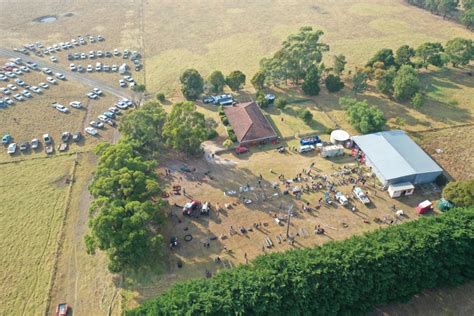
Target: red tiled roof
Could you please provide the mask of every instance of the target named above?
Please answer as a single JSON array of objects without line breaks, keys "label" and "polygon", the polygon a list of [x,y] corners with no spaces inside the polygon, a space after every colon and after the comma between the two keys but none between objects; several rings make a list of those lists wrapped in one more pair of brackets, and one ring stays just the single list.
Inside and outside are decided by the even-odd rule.
[{"label": "red tiled roof", "polygon": [[271,125],[255,102],[250,102],[246,103],[242,103],[234,106],[225,107],[224,111],[235,133],[239,143],[243,143],[267,139],[268,138],[276,138],[277,136]]}]

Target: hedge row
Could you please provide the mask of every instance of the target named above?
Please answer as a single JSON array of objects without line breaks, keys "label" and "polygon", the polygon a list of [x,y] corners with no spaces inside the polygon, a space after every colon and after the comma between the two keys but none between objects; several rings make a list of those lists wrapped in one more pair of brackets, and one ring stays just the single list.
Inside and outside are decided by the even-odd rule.
[{"label": "hedge row", "polygon": [[221,272],[206,280],[195,280],[177,284],[157,298],[147,302],[135,309],[127,312],[127,316],[152,315],[308,315],[364,314],[371,310],[374,305],[408,301],[413,295],[427,288],[456,285],[474,277],[474,208],[453,210],[440,216],[432,216],[358,236],[342,241],[329,242],[319,247],[260,256],[250,264]]}]

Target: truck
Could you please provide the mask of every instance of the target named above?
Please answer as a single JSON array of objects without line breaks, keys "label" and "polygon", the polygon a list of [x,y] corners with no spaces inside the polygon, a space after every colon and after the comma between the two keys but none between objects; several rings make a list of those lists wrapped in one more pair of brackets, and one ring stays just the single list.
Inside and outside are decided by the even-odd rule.
[{"label": "truck", "polygon": [[56,312],[56,316],[66,316],[69,308],[67,303],[61,303],[57,305]]},{"label": "truck", "polygon": [[320,143],[321,143],[321,138],[320,140],[319,136],[312,136],[310,137],[306,137],[301,139],[300,141],[300,145],[304,146],[309,145],[314,145]]}]

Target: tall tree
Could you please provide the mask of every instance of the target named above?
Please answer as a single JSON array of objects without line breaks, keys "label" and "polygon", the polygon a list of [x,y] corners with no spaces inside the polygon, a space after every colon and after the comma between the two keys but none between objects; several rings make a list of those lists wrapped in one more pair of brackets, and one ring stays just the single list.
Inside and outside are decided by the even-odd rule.
[{"label": "tall tree", "polygon": [[260,70],[252,77],[251,82],[251,83],[256,90],[261,90],[264,88],[266,76],[265,77],[265,72],[261,70]]},{"label": "tall tree", "polygon": [[246,75],[242,72],[238,70],[235,70],[230,73],[225,79],[226,83],[232,91],[237,91],[241,89],[245,83],[246,79]]},{"label": "tall tree", "polygon": [[142,101],[146,92],[146,86],[143,84],[137,84],[132,87],[132,91],[134,92],[133,97],[133,103],[135,107],[137,107],[141,106]]},{"label": "tall tree", "polygon": [[352,98],[340,98],[339,103],[346,108],[346,112],[350,123],[356,130],[364,134],[376,132],[382,130],[382,129],[386,122],[386,120],[383,115],[382,111],[381,111],[375,107],[369,107],[367,100],[362,101],[358,101]]},{"label": "tall tree", "polygon": [[303,83],[301,87],[305,94],[312,96],[315,96],[319,94],[320,90],[320,84],[319,86],[320,78],[319,71],[315,65],[312,65],[308,70]]},{"label": "tall tree", "polygon": [[401,101],[405,101],[411,99],[420,89],[420,81],[417,73],[415,69],[411,66],[407,65],[403,65],[399,70],[394,80],[393,85],[394,89],[393,94],[396,100]]},{"label": "tall tree", "polygon": [[344,88],[344,84],[339,76],[331,74],[327,76],[325,80],[325,85],[328,91],[331,92],[337,92]]},{"label": "tall tree", "polygon": [[382,93],[387,95],[390,96],[393,94],[393,83],[397,73],[397,71],[395,67],[390,67],[389,69],[382,71],[378,80],[376,84],[377,89]]},{"label": "tall tree", "polygon": [[160,148],[165,141],[162,136],[162,130],[166,120],[166,113],[157,101],[148,101],[140,109],[127,113],[121,120],[119,127],[119,131],[123,137],[131,142],[137,143],[138,148],[143,153],[151,153]]},{"label": "tall tree", "polygon": [[210,84],[211,90],[211,91],[215,93],[219,93],[222,92],[226,84],[226,81],[224,76],[222,72],[217,70],[212,72],[208,79],[208,83]]},{"label": "tall tree", "polygon": [[421,44],[416,50],[416,56],[420,57],[422,59],[424,67],[427,69],[429,64],[436,65],[438,65],[441,58],[441,54],[444,50],[442,45],[441,43],[433,42],[428,42]]},{"label": "tall tree", "polygon": [[467,65],[470,61],[474,59],[474,48],[473,41],[469,39],[459,38],[454,38],[446,43],[445,51],[450,61],[454,67],[461,65]]},{"label": "tall tree", "polygon": [[468,206],[474,206],[474,179],[470,179],[472,180],[450,182],[443,190],[443,197],[448,200],[452,202],[455,206],[459,207]]},{"label": "tall tree", "polygon": [[196,106],[191,102],[187,101],[174,104],[166,122],[163,128],[163,136],[167,139],[167,144],[174,148],[190,154],[196,154],[200,152],[200,144],[207,139],[209,132],[206,123],[204,115],[196,111]]},{"label": "tall tree", "polygon": [[366,66],[372,67],[375,63],[379,62],[383,62],[384,68],[388,68],[395,65],[395,58],[392,49],[385,48],[380,50],[367,62]]},{"label": "tall tree", "polygon": [[415,56],[415,50],[411,47],[408,45],[403,45],[398,48],[395,55],[395,61],[399,66],[406,65],[404,64],[412,65],[411,58]]},{"label": "tall tree", "polygon": [[347,63],[346,58],[344,55],[340,54],[334,56],[334,65],[333,67],[334,71],[337,75],[341,75],[345,69],[345,67]]},{"label": "tall tree", "polygon": [[353,75],[352,80],[353,86],[352,91],[357,94],[357,93],[361,93],[368,89],[368,74],[364,72],[359,70]]},{"label": "tall tree", "polygon": [[197,70],[193,69],[188,69],[181,75],[180,80],[182,86],[181,90],[186,99],[190,100],[194,100],[198,98],[203,92],[204,88],[204,81],[202,77]]},{"label": "tall tree", "polygon": [[472,8],[467,10],[461,15],[460,19],[463,25],[465,25],[468,29],[473,30],[474,28],[474,8]]}]

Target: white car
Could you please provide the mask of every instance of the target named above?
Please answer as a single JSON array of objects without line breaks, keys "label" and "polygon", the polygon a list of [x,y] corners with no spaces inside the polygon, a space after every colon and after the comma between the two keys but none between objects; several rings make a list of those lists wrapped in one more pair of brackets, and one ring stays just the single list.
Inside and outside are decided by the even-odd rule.
[{"label": "white car", "polygon": [[7,95],[11,94],[10,90],[7,88],[1,88],[0,90],[1,90],[3,94]]},{"label": "white car", "polygon": [[42,82],[38,84],[38,86],[44,89],[48,89],[49,87],[49,85],[45,83]]},{"label": "white car", "polygon": [[105,39],[103,35],[98,35],[97,38],[98,41],[104,41]]},{"label": "white car", "polygon": [[103,122],[99,121],[92,121],[89,123],[92,127],[97,128],[99,128],[100,129],[104,127],[104,126]]},{"label": "white car", "polygon": [[28,91],[27,90],[23,90],[21,93],[26,97],[28,98],[32,98],[32,94]]},{"label": "white car", "polygon": [[124,79],[129,82],[134,82],[134,80],[131,76],[127,75],[128,76],[124,76]]},{"label": "white car", "polygon": [[124,81],[126,80],[120,79],[119,82],[120,87],[125,88],[123,87],[127,87],[127,83]]},{"label": "white car", "polygon": [[21,66],[20,69],[22,71],[26,73],[26,72],[30,72],[30,69],[26,66]]},{"label": "white car", "polygon": [[17,87],[16,86],[12,84],[8,84],[7,87],[9,89],[13,91],[16,91],[17,89]]},{"label": "white car", "polygon": [[95,71],[96,70],[97,71],[101,71],[102,70],[102,66],[101,63],[96,63]]},{"label": "white car", "polygon": [[15,68],[11,71],[15,74],[18,75],[22,75],[23,73],[20,69],[16,68]]},{"label": "white car", "polygon": [[77,109],[81,109],[82,107],[82,106],[81,102],[77,101],[73,101],[69,103],[70,106]]},{"label": "white car", "polygon": [[17,75],[11,72],[7,71],[6,73],[5,71],[5,76],[12,78],[15,78],[16,76]]},{"label": "white car", "polygon": [[26,99],[20,94],[18,93],[13,96],[17,101],[23,101]]},{"label": "white car", "polygon": [[9,145],[7,151],[8,154],[15,154],[17,146],[16,143],[12,143],[10,144]]},{"label": "white car", "polygon": [[42,72],[46,74],[52,74],[52,72],[49,68],[45,67],[43,69],[42,67]]},{"label": "white car", "polygon": [[119,52],[118,48],[115,48],[113,52],[114,56],[119,56],[120,54],[120,50]]},{"label": "white car", "polygon": [[0,80],[3,81],[8,81],[7,75],[6,77],[4,74],[0,74]]},{"label": "white car", "polygon": [[77,69],[76,65],[72,63],[69,65],[70,70],[72,71],[76,71]]},{"label": "white car", "polygon": [[91,92],[88,92],[86,96],[91,99],[97,99],[98,97],[95,93]]},{"label": "white car", "polygon": [[87,72],[93,72],[94,69],[92,65],[88,65],[87,68]]},{"label": "white car", "polygon": [[118,66],[114,64],[113,64],[111,68],[111,71],[116,72],[118,71]]},{"label": "white car", "polygon": [[16,85],[17,83],[18,85],[24,87],[22,86],[26,86],[26,84],[23,80],[19,79],[16,79],[15,81]]},{"label": "white car", "polygon": [[65,80],[66,78],[64,74],[59,73],[55,73],[56,78],[60,79],[61,80]]},{"label": "white car", "polygon": [[39,145],[39,140],[35,138],[36,139],[32,139],[31,143],[31,147],[33,150],[38,149]]},{"label": "white car", "polygon": [[102,114],[98,116],[99,121],[104,122],[108,121],[109,119],[108,117]]},{"label": "white car", "polygon": [[57,57],[53,56],[52,55],[49,59],[51,60],[49,61],[56,62],[54,63],[58,62],[58,61]]},{"label": "white car", "polygon": [[117,108],[122,109],[127,109],[128,107],[127,103],[122,100],[120,100],[116,105]]},{"label": "white car", "polygon": [[80,58],[81,59],[87,59],[87,55],[85,53],[81,53]]},{"label": "white car", "polygon": [[59,111],[63,113],[68,113],[69,111],[70,110],[66,107],[60,104],[53,104],[54,107]]},{"label": "white car", "polygon": [[47,81],[51,84],[55,84],[58,82],[52,77],[47,77]]},{"label": "white car", "polygon": [[40,87],[35,86],[31,86],[29,89],[34,92],[38,94],[42,93],[42,89],[38,88]]},{"label": "white car", "polygon": [[9,97],[5,97],[4,100],[8,105],[13,105],[15,102]]},{"label": "white car", "polygon": [[94,93],[97,95],[101,96],[103,93],[100,89],[96,88],[93,88],[92,91]]},{"label": "white car", "polygon": [[86,133],[92,135],[92,136],[96,136],[98,133],[98,132],[95,128],[91,127],[86,127],[85,130]]}]

